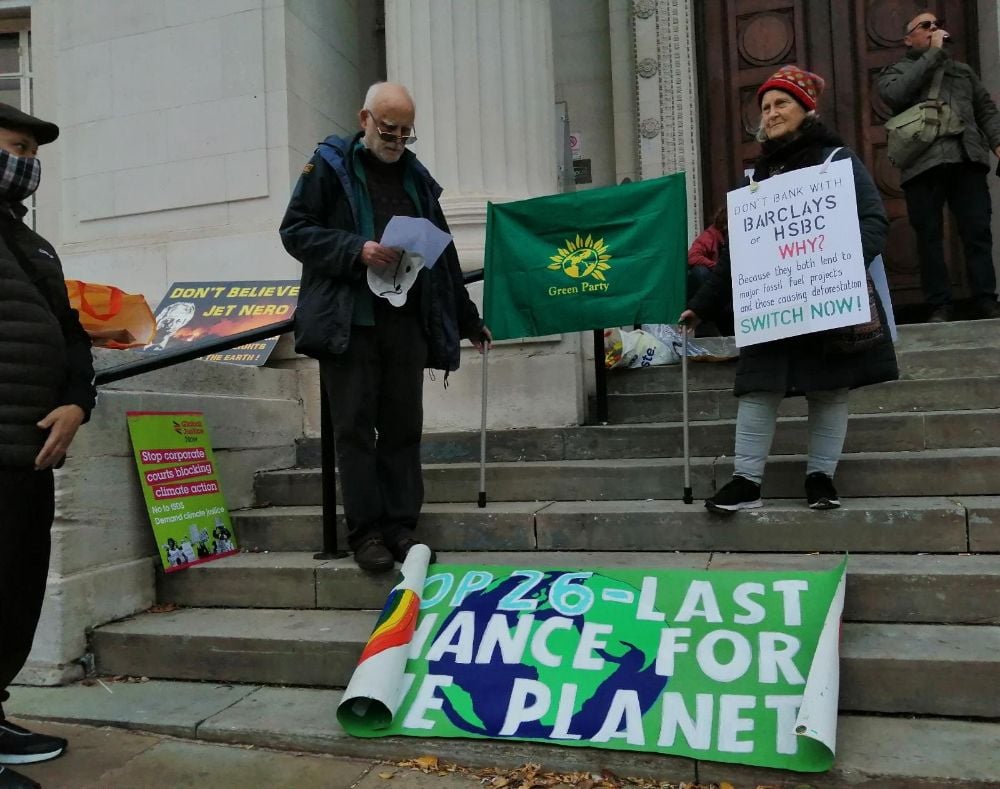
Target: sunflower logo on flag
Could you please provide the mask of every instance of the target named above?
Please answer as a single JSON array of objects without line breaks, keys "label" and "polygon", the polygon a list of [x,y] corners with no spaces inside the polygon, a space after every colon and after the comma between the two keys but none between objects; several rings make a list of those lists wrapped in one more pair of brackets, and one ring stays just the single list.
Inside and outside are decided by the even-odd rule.
[{"label": "sunflower logo on flag", "polygon": [[574,279],[580,279],[590,277],[602,282],[607,281],[604,272],[611,268],[608,262],[612,257],[603,239],[593,239],[590,234],[584,239],[578,233],[575,240],[567,239],[564,247],[560,247],[555,255],[549,257],[553,262],[546,267],[551,270],[562,270],[564,274]]}]

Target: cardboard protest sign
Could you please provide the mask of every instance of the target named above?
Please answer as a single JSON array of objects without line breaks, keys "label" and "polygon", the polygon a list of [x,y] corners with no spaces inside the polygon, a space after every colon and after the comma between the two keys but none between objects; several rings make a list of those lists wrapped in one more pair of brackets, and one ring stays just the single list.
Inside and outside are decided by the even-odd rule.
[{"label": "cardboard protest sign", "polygon": [[[229,336],[292,318],[297,304],[300,283],[296,280],[258,280],[229,282],[182,282],[172,284],[156,309],[156,333],[152,341],[141,350],[153,352],[175,347],[181,343]],[[206,360],[258,366],[264,364],[277,342],[277,336],[206,356]]]},{"label": "cardboard protest sign", "polygon": [[203,413],[197,412],[127,412],[127,420],[143,494],[163,568],[168,573],[193,565],[213,560],[237,552],[235,532],[225,502]]},{"label": "cardboard protest sign", "polygon": [[777,175],[728,194],[729,235],[736,345],[742,347],[776,339],[862,323],[871,319],[851,159],[846,159]]},{"label": "cardboard protest sign", "polygon": [[[369,683],[383,682],[392,689],[380,704],[356,703],[359,695],[375,699],[375,692],[357,693],[354,678],[337,715],[347,731],[356,736],[484,737],[651,752],[804,771],[823,771],[832,765],[836,745],[839,631],[846,563],[829,572],[761,572],[615,569],[595,570],[433,565],[423,583],[419,617],[409,643],[409,657],[401,681],[383,671],[380,679],[365,667],[376,645],[395,632],[394,648],[403,643],[398,599],[390,598],[357,669],[367,673]],[[404,566],[404,573],[417,577],[417,568]]]}]

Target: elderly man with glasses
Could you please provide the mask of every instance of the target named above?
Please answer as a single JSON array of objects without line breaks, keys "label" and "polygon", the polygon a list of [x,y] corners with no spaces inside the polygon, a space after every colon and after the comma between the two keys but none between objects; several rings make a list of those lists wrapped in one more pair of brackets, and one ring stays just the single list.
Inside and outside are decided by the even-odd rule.
[{"label": "elderly man with glasses", "polygon": [[884,70],[877,83],[880,96],[896,114],[928,98],[937,72],[941,71],[939,99],[949,105],[965,127],[958,133],[939,136],[921,156],[902,169],[901,180],[911,224],[917,236],[922,286],[930,310],[928,322],[944,322],[953,318],[949,275],[944,256],[942,212],[945,202],[951,207],[963,246],[976,317],[1000,318],[992,253],[991,208],[986,176],[992,163],[991,151],[1000,158],[1000,112],[972,68],[951,58],[943,47],[949,38],[941,17],[926,11],[911,19],[905,29],[906,57]]},{"label": "elderly man with glasses", "polygon": [[421,455],[423,369],[457,370],[460,338],[468,338],[479,350],[492,339],[467,293],[454,244],[450,243],[437,261],[426,261],[400,307],[374,294],[368,285],[367,270],[381,272],[400,263],[401,251],[379,243],[392,216],[424,217],[445,232],[449,231],[438,199],[442,189],[407,146],[416,140],[414,128],[415,105],[406,88],[395,83],[377,83],[369,89],[359,115],[360,131],[351,138],[329,137],[321,143],[299,177],[279,231],[285,247],[303,266],[295,330],[296,350],[319,359],[322,385],[328,394],[349,543],[359,567],[370,572],[390,571],[416,543],[414,532],[423,502]]}]

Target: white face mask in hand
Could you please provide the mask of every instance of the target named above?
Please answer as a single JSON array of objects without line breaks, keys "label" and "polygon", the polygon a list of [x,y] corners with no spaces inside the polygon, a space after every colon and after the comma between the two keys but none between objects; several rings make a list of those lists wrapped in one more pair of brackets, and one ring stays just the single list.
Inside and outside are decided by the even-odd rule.
[{"label": "white face mask in hand", "polygon": [[420,271],[424,266],[424,258],[418,254],[404,252],[397,263],[386,267],[378,271],[369,267],[367,271],[367,280],[369,288],[375,295],[387,299],[394,307],[399,307],[405,304],[408,292],[415,282]]}]

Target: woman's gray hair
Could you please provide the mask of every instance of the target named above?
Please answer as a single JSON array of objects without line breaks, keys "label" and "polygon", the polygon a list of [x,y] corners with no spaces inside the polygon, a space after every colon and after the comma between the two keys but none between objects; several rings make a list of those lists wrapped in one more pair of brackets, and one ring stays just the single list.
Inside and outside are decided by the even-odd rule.
[{"label": "woman's gray hair", "polygon": [[[763,118],[762,116],[755,133],[754,131],[754,137],[757,142],[761,143],[765,142],[769,139],[764,131]],[[806,112],[806,118],[809,119],[817,120],[819,116],[816,110],[810,110]]]}]

